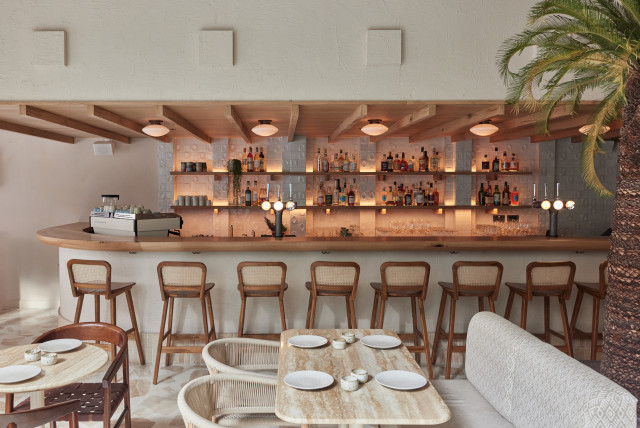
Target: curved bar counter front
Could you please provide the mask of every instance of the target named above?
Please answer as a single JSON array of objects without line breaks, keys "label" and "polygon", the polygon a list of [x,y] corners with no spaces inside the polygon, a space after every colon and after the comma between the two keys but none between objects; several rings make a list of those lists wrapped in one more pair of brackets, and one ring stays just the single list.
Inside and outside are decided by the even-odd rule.
[{"label": "curved bar counter front", "polygon": [[[380,265],[387,261],[426,261],[432,266],[425,305],[427,324],[430,333],[435,328],[441,291],[437,281],[451,281],[453,262],[497,260],[505,266],[496,312],[503,316],[508,293],[503,282],[524,282],[526,264],[535,261],[573,261],[577,267],[575,281],[597,282],[599,264],[606,259],[609,246],[609,237],[569,238],[527,237],[453,237],[391,238],[387,237],[307,238],[231,238],[127,237],[92,234],[88,223],[75,223],[38,231],[37,236],[43,243],[59,247],[60,315],[67,320],[73,320],[76,302],[71,293],[66,266],[67,261],[74,258],[104,260],[112,264],[112,280],[136,281],[133,296],[141,332],[158,334],[162,307],[156,268],[161,261],[201,261],[208,267],[207,282],[216,282],[212,294],[216,329],[218,334],[236,334],[241,301],[237,287],[238,281],[236,267],[241,261],[281,261],[286,263],[289,288],[284,296],[287,328],[304,328],[309,295],[303,284],[310,279],[310,265],[315,261],[354,261],[360,265],[360,278],[355,305],[358,327],[369,327],[374,293],[368,283],[380,281]],[[278,302],[276,298],[249,300],[244,330],[253,333],[271,333],[281,331]],[[344,298],[324,299],[318,306],[315,324],[317,328],[346,328]],[[410,304],[400,299],[389,304],[385,316],[385,328],[401,332],[409,331],[411,326]],[[201,328],[200,310],[196,302],[178,302],[175,325],[177,331],[199,333]],[[470,299],[459,303],[456,310],[456,329],[464,332],[471,316],[478,311],[477,303]],[[528,330],[535,331],[542,330],[542,316],[529,316]],[[129,319],[125,305],[118,305],[118,322],[125,329]],[[91,321],[93,316],[92,303],[86,301],[81,320]],[[587,329],[590,324],[589,314],[584,313],[577,325]],[[528,312],[542,313],[542,303],[533,301]],[[561,322],[558,314],[552,310],[551,324],[556,326]],[[515,307],[511,319],[518,320],[519,310]],[[109,313],[105,305],[103,314]]]}]

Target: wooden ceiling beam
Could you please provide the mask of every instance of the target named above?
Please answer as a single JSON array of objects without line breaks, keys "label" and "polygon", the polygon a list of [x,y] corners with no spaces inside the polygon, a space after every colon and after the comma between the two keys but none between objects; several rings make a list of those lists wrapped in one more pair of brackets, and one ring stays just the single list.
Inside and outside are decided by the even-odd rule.
[{"label": "wooden ceiling beam", "polygon": [[397,132],[408,127],[419,123],[436,115],[436,104],[428,105],[408,115],[403,117],[389,126],[388,130],[385,133],[378,136],[369,137],[371,142],[377,142],[392,135]]},{"label": "wooden ceiling beam", "polygon": [[251,144],[251,139],[248,132],[239,116],[231,104],[224,107],[224,115],[232,126],[235,128],[239,135],[247,144]]},{"label": "wooden ceiling beam", "polygon": [[167,120],[174,123],[182,128],[188,132],[195,137],[202,141],[210,144],[213,139],[203,131],[184,118],[166,105],[159,105],[157,108],[157,114]]},{"label": "wooden ceiling beam", "polygon": [[458,134],[454,135],[451,136],[451,142],[455,142],[469,140],[477,138],[484,138],[474,134],[469,131],[463,131]]},{"label": "wooden ceiling beam", "polygon": [[[499,124],[500,129],[507,130],[528,126],[532,126],[541,123],[544,119],[544,112],[538,111],[536,112],[520,115],[510,120],[504,121]],[[550,116],[550,121],[572,115],[572,110],[570,104],[561,104],[553,110]]]},{"label": "wooden ceiling beam", "polygon": [[168,135],[157,137],[149,136],[142,131],[143,127],[134,121],[121,116],[97,105],[88,105],[88,112],[89,116],[105,121],[112,124],[117,125],[135,132],[142,135],[142,136],[155,139],[165,143],[170,143],[170,139]]},{"label": "wooden ceiling beam", "polygon": [[410,136],[409,141],[414,142],[436,137],[456,135],[462,131],[466,131],[470,127],[482,121],[490,119],[495,117],[504,115],[505,111],[504,103],[490,106],[461,118],[457,119],[434,128],[428,129]]},{"label": "wooden ceiling beam", "polygon": [[289,142],[293,141],[293,137],[294,138],[300,111],[300,106],[297,104],[292,104],[291,107],[289,126],[287,136],[287,141]]},{"label": "wooden ceiling beam", "polygon": [[8,122],[0,120],[0,129],[4,130],[23,134],[47,139],[66,143],[70,144],[74,144],[75,138],[63,135],[52,132],[26,126],[18,124]]},{"label": "wooden ceiling beam", "polygon": [[343,120],[341,124],[331,133],[327,142],[331,143],[335,142],[339,137],[353,127],[355,123],[367,116],[368,112],[368,107],[366,104],[362,104],[357,107],[353,113]]},{"label": "wooden ceiling beam", "polygon": [[130,143],[129,137],[107,130],[73,119],[54,113],[29,105],[20,105],[20,114],[59,125],[77,130],[83,132],[113,140],[128,144]]},{"label": "wooden ceiling beam", "polygon": [[557,119],[549,123],[549,134],[543,134],[539,125],[534,125],[499,132],[490,137],[490,141],[494,143],[517,139],[525,137],[531,137],[531,142],[540,142],[580,135],[578,129],[589,121],[589,115],[585,114],[564,119]]}]

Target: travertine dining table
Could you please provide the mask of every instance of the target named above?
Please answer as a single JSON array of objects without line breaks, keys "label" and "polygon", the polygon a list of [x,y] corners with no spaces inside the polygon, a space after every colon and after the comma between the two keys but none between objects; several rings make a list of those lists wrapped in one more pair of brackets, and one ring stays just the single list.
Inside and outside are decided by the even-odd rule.
[{"label": "travertine dining table", "polygon": [[[279,360],[275,412],[278,417],[286,421],[304,425],[317,424],[360,425],[364,424],[421,425],[432,425],[444,423],[452,417],[450,411],[431,383],[417,390],[406,391],[394,390],[381,385],[373,378],[380,372],[390,370],[405,370],[425,375],[403,344],[393,349],[373,349],[361,343],[359,339],[367,335],[380,334],[399,337],[392,332],[376,329],[339,330],[333,329],[292,329],[282,333]],[[334,379],[332,386],[319,390],[298,390],[285,384],[284,377],[289,373],[302,370],[315,370],[329,373]],[[369,371],[369,380],[356,391],[348,392],[340,388],[340,378],[358,367]],[[327,344],[317,348],[296,348],[287,342],[291,336],[311,334],[328,338]],[[330,339],[339,337],[346,331],[355,333],[356,341],[342,350],[334,349]]]}]

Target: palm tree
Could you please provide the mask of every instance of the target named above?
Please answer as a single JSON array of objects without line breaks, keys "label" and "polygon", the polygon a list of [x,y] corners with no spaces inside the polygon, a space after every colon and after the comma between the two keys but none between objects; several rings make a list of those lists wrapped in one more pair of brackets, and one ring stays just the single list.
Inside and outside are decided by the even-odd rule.
[{"label": "palm tree", "polygon": [[[508,87],[507,99],[530,110],[542,110],[546,113],[544,124],[546,132],[551,111],[560,103],[570,103],[575,113],[586,90],[598,90],[603,96],[592,116],[593,126],[583,142],[581,164],[583,177],[586,183],[602,196],[614,196],[597,178],[593,157],[601,151],[602,144],[601,129],[615,119],[622,118],[621,140],[618,146],[618,176],[615,196],[609,264],[609,287],[606,301],[607,313],[604,330],[604,345],[601,369],[604,374],[633,393],[636,397],[640,397],[640,61],[640,0],[544,0],[534,5],[529,13],[527,25],[523,31],[505,41],[498,55],[497,65]],[[509,66],[513,58],[531,46],[537,49],[537,56],[517,71],[510,71]]]}]

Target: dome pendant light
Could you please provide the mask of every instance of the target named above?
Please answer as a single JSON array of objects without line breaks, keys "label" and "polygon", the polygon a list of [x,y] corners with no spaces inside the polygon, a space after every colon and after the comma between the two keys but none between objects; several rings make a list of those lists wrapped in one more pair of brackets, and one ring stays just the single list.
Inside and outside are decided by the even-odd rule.
[{"label": "dome pendant light", "polygon": [[470,128],[470,132],[476,135],[486,137],[484,136],[489,136],[493,134],[499,130],[499,128],[491,123],[491,120],[487,120],[480,122],[476,125]]},{"label": "dome pendant light", "polygon": [[377,136],[385,133],[388,129],[388,127],[381,123],[381,119],[368,119],[369,123],[360,129],[361,131],[368,135],[373,136]]},{"label": "dome pendant light", "polygon": [[147,135],[154,137],[160,137],[165,135],[169,133],[170,129],[162,124],[162,120],[149,120],[149,125],[145,126],[142,130]]},{"label": "dome pendant light", "polygon": [[258,120],[259,124],[252,128],[252,132],[260,136],[268,137],[278,132],[278,128],[271,124],[272,120]]}]

